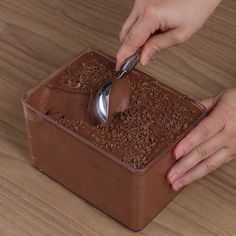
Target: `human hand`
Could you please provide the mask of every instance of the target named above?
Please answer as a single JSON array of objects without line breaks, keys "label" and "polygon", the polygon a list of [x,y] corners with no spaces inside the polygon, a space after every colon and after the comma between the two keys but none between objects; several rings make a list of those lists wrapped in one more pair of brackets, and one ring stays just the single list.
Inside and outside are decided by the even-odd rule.
[{"label": "human hand", "polygon": [[176,147],[174,151],[175,158],[179,161],[168,171],[167,177],[173,188],[176,191],[188,184],[202,177],[215,170],[225,163],[235,158],[236,152],[236,88],[227,90],[215,97],[206,100],[201,102],[211,111],[208,116],[199,123]]},{"label": "human hand", "polygon": [[122,44],[117,54],[117,62],[116,69],[118,70],[123,61],[137,51],[137,49],[143,46],[140,62],[142,65],[146,65],[150,60],[154,59],[157,53],[167,48],[184,42],[192,36],[204,23],[214,10],[221,0],[136,0],[132,10],[125,23],[124,24],[120,33],[120,39]]}]

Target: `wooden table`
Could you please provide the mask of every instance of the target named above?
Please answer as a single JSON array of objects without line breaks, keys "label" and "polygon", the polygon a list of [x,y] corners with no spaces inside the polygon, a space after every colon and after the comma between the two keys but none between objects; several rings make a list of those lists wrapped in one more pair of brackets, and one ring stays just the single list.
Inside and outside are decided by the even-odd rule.
[{"label": "wooden table", "polygon": [[[132,5],[132,1],[122,0],[52,0],[0,0],[0,151],[0,234],[9,236],[40,235],[105,235],[110,236],[147,235],[236,235],[236,161],[233,161],[201,180],[196,182],[187,188],[141,232],[135,233],[130,231],[32,167],[27,142],[22,106],[20,102],[21,95],[28,89],[34,86],[84,48],[89,47],[98,48],[111,55],[115,55],[119,45],[118,32]],[[236,0],[224,0],[221,5],[202,30],[187,43],[179,47],[170,49],[160,54],[157,60],[147,67],[142,69],[157,78],[185,93],[198,99],[213,95],[226,88],[236,86]]]}]

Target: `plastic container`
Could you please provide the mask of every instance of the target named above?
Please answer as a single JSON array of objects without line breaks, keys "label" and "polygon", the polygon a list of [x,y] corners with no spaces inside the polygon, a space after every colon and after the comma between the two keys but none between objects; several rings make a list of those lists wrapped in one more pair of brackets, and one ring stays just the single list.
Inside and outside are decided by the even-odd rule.
[{"label": "plastic container", "polygon": [[[178,194],[172,190],[166,179],[166,175],[171,166],[176,162],[172,152],[176,144],[205,116],[206,112],[205,108],[200,104],[192,99],[163,84],[169,90],[181,96],[186,100],[199,108],[199,113],[197,117],[188,128],[184,130],[180,136],[160,154],[151,161],[142,169],[133,169],[109,153],[100,149],[83,137],[62,126],[46,115],[37,108],[41,105],[34,106],[33,95],[40,92],[40,88],[46,83],[64,71],[70,64],[74,62],[85,53],[91,50],[86,50],[72,61],[50,76],[48,79],[26,93],[22,99],[32,160],[34,166],[66,187],[132,230],[137,231],[142,229]],[[109,60],[115,60],[101,53],[99,53]]]}]

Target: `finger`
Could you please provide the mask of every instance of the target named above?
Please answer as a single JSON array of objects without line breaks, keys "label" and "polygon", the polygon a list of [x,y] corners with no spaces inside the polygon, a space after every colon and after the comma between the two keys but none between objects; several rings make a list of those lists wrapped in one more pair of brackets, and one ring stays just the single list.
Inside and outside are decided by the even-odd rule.
[{"label": "finger", "polygon": [[197,125],[186,137],[182,139],[176,147],[174,151],[174,154],[177,160],[178,159],[187,154],[195,148],[200,144],[205,142],[209,139],[214,136],[219,132],[225,127],[225,120],[224,115],[222,115],[221,109],[220,109],[216,107],[216,108],[212,110],[210,114]]},{"label": "finger", "polygon": [[184,186],[185,186],[194,181],[201,178],[211,172],[212,172],[218,168],[225,163],[232,159],[231,155],[230,157],[226,148],[220,150],[212,156],[208,158],[199,164],[188,172],[183,176],[175,181],[172,185],[172,188],[176,191],[177,191]]},{"label": "finger", "polygon": [[171,169],[168,173],[167,177],[170,183],[173,183],[179,178],[185,174],[191,169],[202,161],[211,156],[221,149],[225,147],[224,144],[225,143],[224,136],[221,132],[215,136],[204,143],[195,148],[194,150],[185,156],[180,159]]},{"label": "finger", "polygon": [[212,109],[216,104],[218,100],[218,95],[207,99],[201,100],[200,103],[204,105],[208,111],[209,110]]},{"label": "finger", "polygon": [[172,30],[157,34],[157,35],[151,37],[145,44],[143,48],[142,54],[140,62],[143,66],[147,65],[150,61],[154,59],[159,52],[164,50],[175,45],[177,41],[176,39],[177,29],[174,29]]},{"label": "finger", "polygon": [[147,40],[152,32],[152,30],[148,27],[146,26],[150,24],[151,23],[144,19],[143,20],[139,20],[135,23],[123,42],[119,50],[118,51],[116,58],[117,58],[116,70],[120,70],[119,69],[123,61],[130,56],[136,52]]},{"label": "finger", "polygon": [[119,35],[120,40],[122,43],[129,32],[133,25],[134,25],[138,18],[138,13],[135,7],[134,6],[131,12],[123,25]]}]

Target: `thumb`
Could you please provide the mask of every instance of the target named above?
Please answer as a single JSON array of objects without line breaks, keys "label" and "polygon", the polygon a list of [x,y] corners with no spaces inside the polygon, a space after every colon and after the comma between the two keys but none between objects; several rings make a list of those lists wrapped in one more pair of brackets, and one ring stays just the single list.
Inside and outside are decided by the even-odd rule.
[{"label": "thumb", "polygon": [[175,30],[172,30],[157,34],[153,36],[147,41],[143,47],[142,53],[140,61],[141,65],[145,66],[146,65],[152,60],[155,59],[156,55],[160,52],[168,48],[181,43],[182,41],[181,37],[180,39],[180,33],[176,30],[178,29],[173,29]]}]

